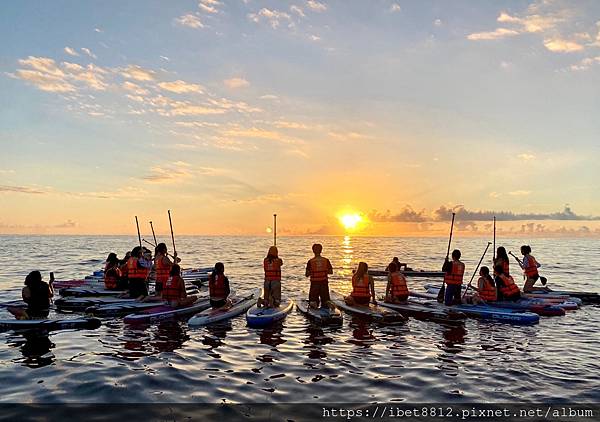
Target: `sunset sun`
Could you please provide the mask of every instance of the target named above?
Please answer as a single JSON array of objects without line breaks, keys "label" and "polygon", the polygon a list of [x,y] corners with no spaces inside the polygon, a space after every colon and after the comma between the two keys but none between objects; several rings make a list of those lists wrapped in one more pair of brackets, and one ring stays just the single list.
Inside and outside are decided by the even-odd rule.
[{"label": "sunset sun", "polygon": [[348,230],[352,230],[356,229],[358,225],[363,219],[359,214],[355,213],[347,213],[349,214],[344,214],[338,217],[341,224],[344,228]]}]

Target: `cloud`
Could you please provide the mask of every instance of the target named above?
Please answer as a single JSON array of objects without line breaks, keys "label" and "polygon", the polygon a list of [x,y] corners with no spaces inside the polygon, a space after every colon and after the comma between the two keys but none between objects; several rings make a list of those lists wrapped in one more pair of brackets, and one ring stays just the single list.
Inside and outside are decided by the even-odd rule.
[{"label": "cloud", "polygon": [[248,19],[256,23],[260,23],[263,19],[264,20],[268,21],[272,28],[276,29],[280,26],[282,21],[287,21],[291,23],[291,16],[287,13],[269,9],[267,8],[263,8],[257,13],[251,13],[247,15]]},{"label": "cloud", "polygon": [[351,140],[367,139],[367,136],[356,132],[351,131],[349,132],[339,132],[329,131],[328,136],[336,140],[342,141]]},{"label": "cloud", "polygon": [[30,194],[39,195],[48,193],[47,191],[37,188],[33,188],[25,186],[18,186],[0,185],[0,193],[13,193]]},{"label": "cloud", "polygon": [[[124,83],[123,81],[122,87],[126,90],[130,92],[132,92],[139,96],[148,95],[150,92],[146,89],[134,83],[129,81],[125,81]],[[140,98],[141,98],[143,102],[143,98],[139,97]]]},{"label": "cloud", "polygon": [[519,35],[518,31],[505,28],[499,28],[494,31],[488,32],[482,32],[469,34],[467,37],[470,40],[478,41],[481,40],[494,40]]},{"label": "cloud", "polygon": [[392,13],[396,13],[401,11],[401,6],[399,4],[395,3],[393,3],[390,7],[389,11]]},{"label": "cloud", "polygon": [[219,11],[216,6],[223,4],[218,1],[214,0],[200,0],[199,4],[198,5],[200,9],[204,12],[208,13],[215,14]]},{"label": "cloud", "polygon": [[296,14],[301,17],[306,17],[306,16],[302,9],[299,7],[295,5],[293,5],[290,7],[290,11]]},{"label": "cloud", "polygon": [[67,46],[67,47],[64,48],[65,53],[69,54],[68,55],[74,56],[76,57],[80,55],[72,48]]},{"label": "cloud", "polygon": [[520,159],[524,161],[530,161],[535,159],[536,158],[534,155],[526,153],[523,153],[516,156]]},{"label": "cloud", "polygon": [[289,129],[310,129],[308,128],[310,127],[305,124],[296,122],[285,121],[279,120],[280,121],[275,121],[273,124],[275,127]]},{"label": "cloud", "polygon": [[177,93],[202,93],[204,88],[200,85],[186,82],[182,80],[177,80],[170,82],[162,82],[157,85],[161,88],[166,91]]},{"label": "cloud", "polygon": [[78,226],[78,224],[70,219],[65,222],[61,224],[58,224],[52,227],[56,228],[74,228]]},{"label": "cloud", "polygon": [[531,33],[542,32],[556,27],[556,25],[564,20],[563,18],[551,15],[529,14],[522,18],[510,15],[505,12],[501,13],[497,19],[498,22],[515,24],[521,27],[522,31]]},{"label": "cloud", "polygon": [[193,173],[190,168],[191,167],[189,163],[179,161],[163,166],[156,166],[151,168],[151,174],[141,177],[141,179],[149,183],[158,184],[167,184],[181,182],[186,179],[193,177]]},{"label": "cloud", "polygon": [[227,88],[234,89],[241,88],[249,86],[250,84],[247,80],[243,78],[235,77],[236,78],[227,79],[223,81],[223,82]]},{"label": "cloud", "polygon": [[155,72],[151,70],[148,70],[136,65],[128,65],[126,68],[122,69],[120,73],[124,78],[137,80],[138,81],[153,81]]},{"label": "cloud", "polygon": [[94,59],[97,59],[97,56],[93,53],[87,48],[81,48],[82,53],[83,52],[90,57]]},{"label": "cloud", "polygon": [[280,133],[275,131],[271,131],[254,127],[245,129],[232,129],[225,132],[224,134],[229,137],[238,138],[254,138],[271,140],[290,144],[298,142],[286,137]]},{"label": "cloud", "polygon": [[175,22],[179,25],[197,29],[200,28],[204,28],[205,26],[198,17],[192,14],[181,15],[180,17],[175,19]]},{"label": "cloud", "polygon": [[424,222],[430,220],[425,214],[425,211],[423,210],[419,212],[414,211],[411,207],[407,205],[399,213],[393,214],[388,210],[384,213],[380,213],[375,210],[370,212],[368,215],[368,220],[379,223],[402,222]]},{"label": "cloud", "polygon": [[592,66],[600,64],[600,56],[595,56],[597,57],[589,57],[585,58],[578,63],[570,66],[570,69],[576,71],[583,71],[587,70]]},{"label": "cloud", "polygon": [[267,94],[259,97],[260,99],[267,100],[278,100],[279,98],[278,96],[271,94]]},{"label": "cloud", "polygon": [[508,211],[471,211],[464,208],[464,206],[458,206],[451,208],[444,206],[440,206],[434,213],[434,221],[447,221],[452,212],[456,212],[456,219],[460,220],[475,221],[491,221],[495,215],[498,221],[504,221],[540,220],[564,220],[593,221],[600,220],[600,216],[583,216],[575,214],[569,206],[565,206],[564,210],[560,212],[546,214],[536,213],[515,213]]},{"label": "cloud", "polygon": [[435,19],[434,24],[434,26],[438,27],[442,26],[442,22],[441,19],[437,18],[439,19]]},{"label": "cloud", "polygon": [[327,10],[327,5],[324,4],[315,0],[308,0],[306,3],[307,7],[316,12],[323,12]]},{"label": "cloud", "polygon": [[584,48],[582,45],[576,42],[560,39],[545,39],[544,42],[544,46],[549,50],[553,52],[557,52],[566,53],[582,51]]},{"label": "cloud", "polygon": [[531,191],[525,190],[518,190],[514,191],[508,192],[509,195],[514,196],[527,196],[531,194]]},{"label": "cloud", "polygon": [[309,38],[311,41],[316,42],[321,40],[321,37],[320,37],[316,35],[310,35]]}]

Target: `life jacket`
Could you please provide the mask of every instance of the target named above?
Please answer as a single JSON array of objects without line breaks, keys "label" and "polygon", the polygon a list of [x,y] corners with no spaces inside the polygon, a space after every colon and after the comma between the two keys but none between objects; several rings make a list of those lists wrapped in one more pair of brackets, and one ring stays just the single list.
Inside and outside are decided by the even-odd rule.
[{"label": "life jacket", "polygon": [[169,281],[169,276],[172,265],[170,262],[165,262],[164,256],[161,255],[155,262],[155,272],[156,282],[164,284],[168,279]]},{"label": "life jacket", "polygon": [[527,265],[524,269],[524,272],[527,277],[534,277],[539,275],[538,272],[538,268],[537,266],[538,264],[536,260],[532,255],[528,255],[527,258]]},{"label": "life jacket", "polygon": [[310,279],[311,283],[316,282],[328,282],[328,273],[329,267],[328,262],[329,262],[326,258],[320,257],[314,257],[309,261],[310,275]]},{"label": "life jacket", "polygon": [[265,275],[265,281],[281,281],[281,262],[278,258],[272,259],[274,260],[269,261],[269,259],[265,258],[263,263]]},{"label": "life jacket", "polygon": [[145,280],[149,272],[147,268],[140,267],[138,262],[138,258],[134,257],[130,257],[127,263],[128,279],[141,279]]},{"label": "life jacket", "polygon": [[503,274],[499,275],[499,276],[503,281],[504,285],[500,287],[500,290],[505,297],[510,297],[514,296],[519,293],[520,293],[520,291],[519,287],[515,284],[514,280],[511,276],[507,276]]},{"label": "life jacket", "polygon": [[356,297],[371,297],[369,289],[370,285],[370,279],[368,274],[365,274],[361,279],[355,276],[352,277],[352,282],[353,290],[351,296]]},{"label": "life jacket", "polygon": [[406,278],[402,274],[398,272],[391,273],[391,291],[392,297],[408,297],[409,291],[407,285]]},{"label": "life jacket", "polygon": [[457,261],[452,261],[451,263],[452,265],[450,273],[446,273],[444,276],[444,280],[446,284],[451,285],[461,285],[463,281],[463,278],[465,267],[464,263]]},{"label": "life jacket", "polygon": [[487,277],[483,277],[483,286],[479,288],[478,294],[481,299],[487,302],[492,302],[497,301],[497,290],[493,283]]},{"label": "life jacket", "polygon": [[225,286],[225,276],[222,274],[215,276],[211,276],[209,280],[209,294],[210,298],[223,299],[227,297]]},{"label": "life jacket", "polygon": [[118,280],[121,276],[121,272],[117,266],[114,267],[106,268],[104,272],[104,282],[105,288],[110,289],[116,289]]},{"label": "life jacket", "polygon": [[174,276],[168,278],[163,284],[163,289],[161,293],[162,299],[166,301],[174,301],[179,300],[182,296],[182,285],[180,282],[180,276]]},{"label": "life jacket", "polygon": [[[496,258],[495,265],[502,265],[503,270],[503,274],[508,275],[510,275],[509,269],[509,261],[502,258]],[[494,269],[494,275],[498,275],[497,274]]]}]

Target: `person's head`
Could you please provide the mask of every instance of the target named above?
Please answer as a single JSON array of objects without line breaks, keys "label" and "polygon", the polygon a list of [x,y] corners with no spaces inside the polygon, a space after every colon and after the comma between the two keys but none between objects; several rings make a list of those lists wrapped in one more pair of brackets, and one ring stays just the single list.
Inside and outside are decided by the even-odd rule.
[{"label": "person's head", "polygon": [[138,258],[142,256],[142,248],[139,246],[137,246],[132,249],[131,254],[132,257]]},{"label": "person's head", "polygon": [[224,272],[224,264],[220,262],[217,262],[214,267],[214,273],[217,274],[223,274]]},{"label": "person's head", "polygon": [[497,251],[496,256],[505,260],[508,261],[508,256],[505,248],[501,246],[497,248]]},{"label": "person's head", "polygon": [[502,265],[496,265],[494,268],[495,273],[499,275],[505,274],[504,273],[504,269]]},{"label": "person's head", "polygon": [[368,267],[367,263],[363,262],[359,262],[358,267],[355,273],[355,276],[359,278],[362,277],[367,274],[368,271]]},{"label": "person's head", "polygon": [[129,252],[126,252],[125,257],[125,259],[127,259],[131,257],[131,251],[127,251]]},{"label": "person's head", "polygon": [[393,258],[392,262],[397,264],[398,262],[399,264],[399,258],[397,257],[393,257]]},{"label": "person's head", "polygon": [[160,255],[158,254],[166,255],[167,253],[167,247],[165,243],[160,243],[156,246],[155,251],[155,255]]},{"label": "person's head", "polygon": [[483,266],[480,268],[479,275],[485,277],[489,275],[490,271],[488,267],[487,266]]},{"label": "person's head", "polygon": [[174,264],[171,268],[170,272],[170,276],[179,276],[181,272],[181,269],[179,265],[178,264]]},{"label": "person's head", "polygon": [[458,260],[461,258],[461,254],[460,250],[456,249],[454,250],[453,250],[451,255],[453,259]]},{"label": "person's head", "polygon": [[117,259],[117,257],[116,253],[110,252],[112,253],[109,253],[107,258],[106,261],[107,262],[109,263],[112,262]]},{"label": "person's head", "polygon": [[321,254],[322,250],[322,245],[317,243],[315,244],[313,244],[312,249],[313,253],[317,256]]},{"label": "person's head", "polygon": [[41,284],[42,284],[42,276],[40,272],[38,271],[32,271],[26,276],[25,281],[25,285],[29,287],[35,287]]},{"label": "person's head", "polygon": [[278,250],[276,246],[271,246],[268,251],[267,256],[267,258],[277,258],[278,256]]},{"label": "person's head", "polygon": [[153,258],[152,257],[152,254],[150,250],[145,248],[143,252],[143,254],[144,258],[149,259]]},{"label": "person's head", "polygon": [[530,253],[531,253],[531,247],[527,245],[522,245],[520,249],[522,255],[526,255]]},{"label": "person's head", "polygon": [[396,263],[392,261],[388,266],[388,271],[389,273],[393,273],[397,271],[399,269]]}]

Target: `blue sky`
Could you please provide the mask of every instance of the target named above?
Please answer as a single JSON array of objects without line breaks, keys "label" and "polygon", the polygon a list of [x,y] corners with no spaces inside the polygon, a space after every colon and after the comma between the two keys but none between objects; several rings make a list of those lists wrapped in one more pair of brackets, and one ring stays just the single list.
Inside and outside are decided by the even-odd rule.
[{"label": "blue sky", "polygon": [[[409,206],[431,216],[441,206],[462,205],[468,209],[550,214],[570,204],[578,215],[600,215],[597,160],[600,118],[600,4],[596,1],[249,1],[3,2],[0,6],[0,90],[5,94],[0,97],[0,197],[10,211],[0,218],[0,232],[54,231],[97,232],[101,224],[107,232],[128,232],[131,214],[155,215],[168,207],[180,210],[183,227],[190,233],[251,233],[263,231],[274,209],[289,216],[289,233],[332,232],[336,213],[347,210],[373,215],[389,210],[394,214]],[[34,209],[38,204],[51,211],[41,218]]]}]

